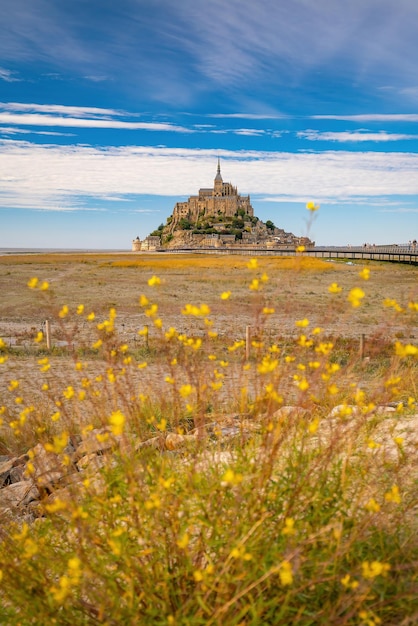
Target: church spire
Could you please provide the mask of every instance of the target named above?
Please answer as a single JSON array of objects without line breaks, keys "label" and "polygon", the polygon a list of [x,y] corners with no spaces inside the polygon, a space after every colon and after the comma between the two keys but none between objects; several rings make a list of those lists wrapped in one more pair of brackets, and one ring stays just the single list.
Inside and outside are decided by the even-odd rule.
[{"label": "church spire", "polygon": [[220,167],[220,160],[218,156],[218,158],[217,173],[215,179],[215,181],[218,181],[222,182],[222,179]]}]

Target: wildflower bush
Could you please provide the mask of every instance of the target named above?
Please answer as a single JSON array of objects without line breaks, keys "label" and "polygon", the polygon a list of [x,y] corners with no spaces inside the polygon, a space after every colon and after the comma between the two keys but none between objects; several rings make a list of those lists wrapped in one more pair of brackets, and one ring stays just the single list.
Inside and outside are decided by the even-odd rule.
[{"label": "wildflower bush", "polygon": [[[26,454],[25,479],[37,486],[41,497],[24,512],[0,509],[0,623],[14,625],[165,624],[385,625],[416,624],[418,610],[416,573],[418,561],[416,447],[408,439],[408,425],[416,423],[418,348],[411,342],[398,339],[381,346],[385,357],[362,361],[355,343],[334,339],[304,316],[294,318],[294,336],[281,340],[266,332],[277,311],[267,292],[270,280],[260,259],[246,261],[247,303],[253,317],[251,336],[221,337],[216,316],[204,301],[180,303],[182,330],[166,324],[159,311],[159,297],[170,287],[156,274],[146,276],[136,306],[146,323],[137,327],[142,349],[128,345],[117,329],[117,307],[110,307],[105,318],[82,304],[57,303],[46,280],[31,277],[28,282],[29,294],[50,308],[51,317],[69,341],[81,323],[89,329],[89,343],[71,349],[71,367],[64,377],[55,367],[54,355],[46,349],[42,330],[34,336],[37,388],[18,377],[19,354],[0,341],[0,366],[13,373],[1,398],[0,452],[9,456]],[[353,320],[366,302],[370,270],[364,267],[348,291],[331,282],[325,295],[329,307]],[[418,301],[399,302],[382,298],[382,310],[403,317],[407,337],[416,321]],[[60,480],[41,481],[35,469],[40,448]],[[234,298],[233,289],[218,292],[218,315]],[[303,249],[297,262],[304,264]]]}]

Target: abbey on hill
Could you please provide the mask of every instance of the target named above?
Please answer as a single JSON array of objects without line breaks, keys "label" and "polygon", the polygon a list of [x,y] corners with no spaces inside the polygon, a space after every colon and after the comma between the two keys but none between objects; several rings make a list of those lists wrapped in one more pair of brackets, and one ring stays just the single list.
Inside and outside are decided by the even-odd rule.
[{"label": "abbey on hill", "polygon": [[269,220],[265,223],[256,217],[249,196],[241,196],[233,185],[222,180],[219,159],[213,188],[201,188],[197,195],[190,196],[186,202],[177,202],[171,216],[167,218],[166,224],[161,224],[158,228],[142,241],[137,237],[132,243],[132,251],[181,248],[223,248],[227,247],[268,248],[303,245],[308,246],[315,245],[306,237],[298,237],[277,227]]}]

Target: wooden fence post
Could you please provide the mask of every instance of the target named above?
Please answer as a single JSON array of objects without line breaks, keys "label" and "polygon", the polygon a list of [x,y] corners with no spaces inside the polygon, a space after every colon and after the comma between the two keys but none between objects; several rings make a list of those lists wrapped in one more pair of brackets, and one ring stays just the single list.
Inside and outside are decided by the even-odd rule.
[{"label": "wooden fence post", "polygon": [[48,350],[51,349],[51,331],[50,324],[49,320],[46,320],[45,323],[46,344]]},{"label": "wooden fence post", "polygon": [[364,359],[365,349],[365,334],[361,334],[360,337],[359,351],[359,355],[361,359]]},{"label": "wooden fence post", "polygon": [[248,361],[250,356],[251,333],[251,328],[248,324],[246,327],[246,349],[245,353],[246,361]]}]

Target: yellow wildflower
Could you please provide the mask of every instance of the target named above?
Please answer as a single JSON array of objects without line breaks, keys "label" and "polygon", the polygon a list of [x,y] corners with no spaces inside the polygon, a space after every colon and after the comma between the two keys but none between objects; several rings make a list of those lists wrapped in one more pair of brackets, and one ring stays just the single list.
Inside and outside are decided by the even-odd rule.
[{"label": "yellow wildflower", "polygon": [[267,374],[272,372],[277,368],[279,361],[276,359],[272,359],[270,355],[266,355],[268,356],[263,357],[262,362],[257,365],[257,371],[261,374]]},{"label": "yellow wildflower", "polygon": [[113,412],[109,418],[110,425],[112,434],[116,435],[121,435],[123,432],[126,419],[122,412],[119,410]]},{"label": "yellow wildflower", "polygon": [[279,575],[280,581],[283,586],[291,585],[293,582],[293,571],[291,563],[286,560],[281,563],[279,570]]},{"label": "yellow wildflower", "polygon": [[162,418],[159,423],[156,424],[157,429],[163,432],[166,430],[167,422],[168,421],[164,418]]},{"label": "yellow wildflower", "polygon": [[334,282],[328,287],[328,291],[331,293],[336,294],[341,292],[342,291],[342,287],[341,287],[335,282]]},{"label": "yellow wildflower", "polygon": [[68,433],[64,432],[60,435],[53,436],[53,443],[47,443],[43,446],[47,452],[52,452],[56,454],[61,454],[66,447],[69,441],[69,437]]},{"label": "yellow wildflower", "polygon": [[187,303],[182,311],[183,316],[184,315],[189,315],[199,317],[199,316],[204,317],[210,314],[210,310],[209,306],[205,304],[201,304],[201,306],[199,307],[195,305],[188,304]]},{"label": "yellow wildflower", "polygon": [[148,281],[148,285],[152,287],[155,286],[160,285],[161,283],[161,279],[158,277],[154,275]]},{"label": "yellow wildflower", "polygon": [[321,365],[319,361],[310,361],[308,364],[309,367],[313,369],[318,369],[320,366]]},{"label": "yellow wildflower", "polygon": [[397,504],[401,503],[401,498],[398,486],[397,485],[393,485],[390,491],[386,493],[385,494],[385,500],[388,502],[392,502]]},{"label": "yellow wildflower", "polygon": [[177,540],[177,545],[180,549],[184,549],[187,548],[188,544],[189,544],[190,538],[187,532],[183,534],[181,538]]},{"label": "yellow wildflower", "polygon": [[32,277],[34,278],[31,278],[27,284],[27,285],[30,289],[34,289],[37,287],[39,280],[37,277]]},{"label": "yellow wildflower", "polygon": [[222,484],[225,485],[236,485],[241,483],[243,479],[243,475],[239,473],[235,473],[231,468],[228,468],[222,477]]},{"label": "yellow wildflower", "polygon": [[302,378],[297,384],[298,388],[302,391],[304,392],[305,391],[309,388],[309,384],[307,380],[304,378]]},{"label": "yellow wildflower", "polygon": [[367,268],[362,268],[364,269],[359,272],[360,279],[361,278],[367,281],[370,277],[370,269],[366,267]]},{"label": "yellow wildflower", "polygon": [[231,291],[225,291],[221,293],[220,297],[222,300],[226,300],[230,298],[231,294]]},{"label": "yellow wildflower", "polygon": [[365,293],[364,292],[361,288],[357,287],[356,287],[352,289],[351,289],[347,297],[348,300],[354,308],[359,307],[361,304],[361,300],[365,297]]},{"label": "yellow wildflower", "polygon": [[68,315],[69,311],[69,309],[67,305],[63,305],[63,306],[59,312],[58,314],[60,318],[64,318]]},{"label": "yellow wildflower", "polygon": [[400,313],[404,312],[404,310],[395,299],[386,298],[383,303],[384,306],[389,308],[393,308],[396,312]]},{"label": "yellow wildflower", "polygon": [[311,434],[315,434],[317,432],[320,422],[319,418],[317,417],[312,420],[312,421],[308,426],[308,430]]},{"label": "yellow wildflower", "polygon": [[258,261],[256,258],[252,258],[247,264],[247,268],[252,270],[258,268]]},{"label": "yellow wildflower", "polygon": [[418,347],[415,346],[411,344],[406,344],[404,345],[397,341],[395,344],[395,351],[396,355],[402,357],[413,356],[417,356],[418,354]]},{"label": "yellow wildflower", "polygon": [[390,569],[390,565],[386,563],[382,563],[377,561],[370,562],[366,561],[362,563],[362,574],[364,578],[368,579],[372,579],[380,575],[385,576]]},{"label": "yellow wildflower", "polygon": [[351,580],[351,576],[348,574],[342,578],[340,582],[344,587],[348,588],[355,589],[359,586],[359,582],[356,580]]},{"label": "yellow wildflower", "polygon": [[286,518],[285,521],[285,525],[281,532],[281,534],[286,535],[292,535],[296,534],[296,531],[294,527],[295,522],[293,518]]},{"label": "yellow wildflower", "polygon": [[238,545],[240,546],[235,547],[231,550],[230,555],[231,558],[240,559],[245,560],[243,561],[248,561],[252,560],[252,555],[246,551],[246,547],[242,545]]},{"label": "yellow wildflower", "polygon": [[193,388],[191,384],[185,384],[180,387],[179,392],[182,397],[185,398],[186,398],[193,393]]},{"label": "yellow wildflower", "polygon": [[298,339],[298,345],[300,345],[302,347],[306,347],[308,348],[312,346],[313,344],[313,340],[311,339],[308,340],[306,336],[307,335],[301,334],[299,338]]},{"label": "yellow wildflower", "polygon": [[63,394],[66,399],[70,400],[74,395],[74,390],[72,386],[68,386],[66,390],[63,391]]},{"label": "yellow wildflower", "polygon": [[368,511],[374,513],[376,513],[380,511],[380,505],[378,504],[374,498],[371,498],[366,504],[364,508]]},{"label": "yellow wildflower", "polygon": [[316,204],[312,201],[311,201],[306,204],[306,209],[311,212],[315,212],[315,211],[319,210],[320,206],[319,204]]},{"label": "yellow wildflower", "polygon": [[359,617],[362,621],[361,624],[365,626],[379,626],[382,622],[382,620],[376,615],[371,611],[361,610],[359,613]]}]

